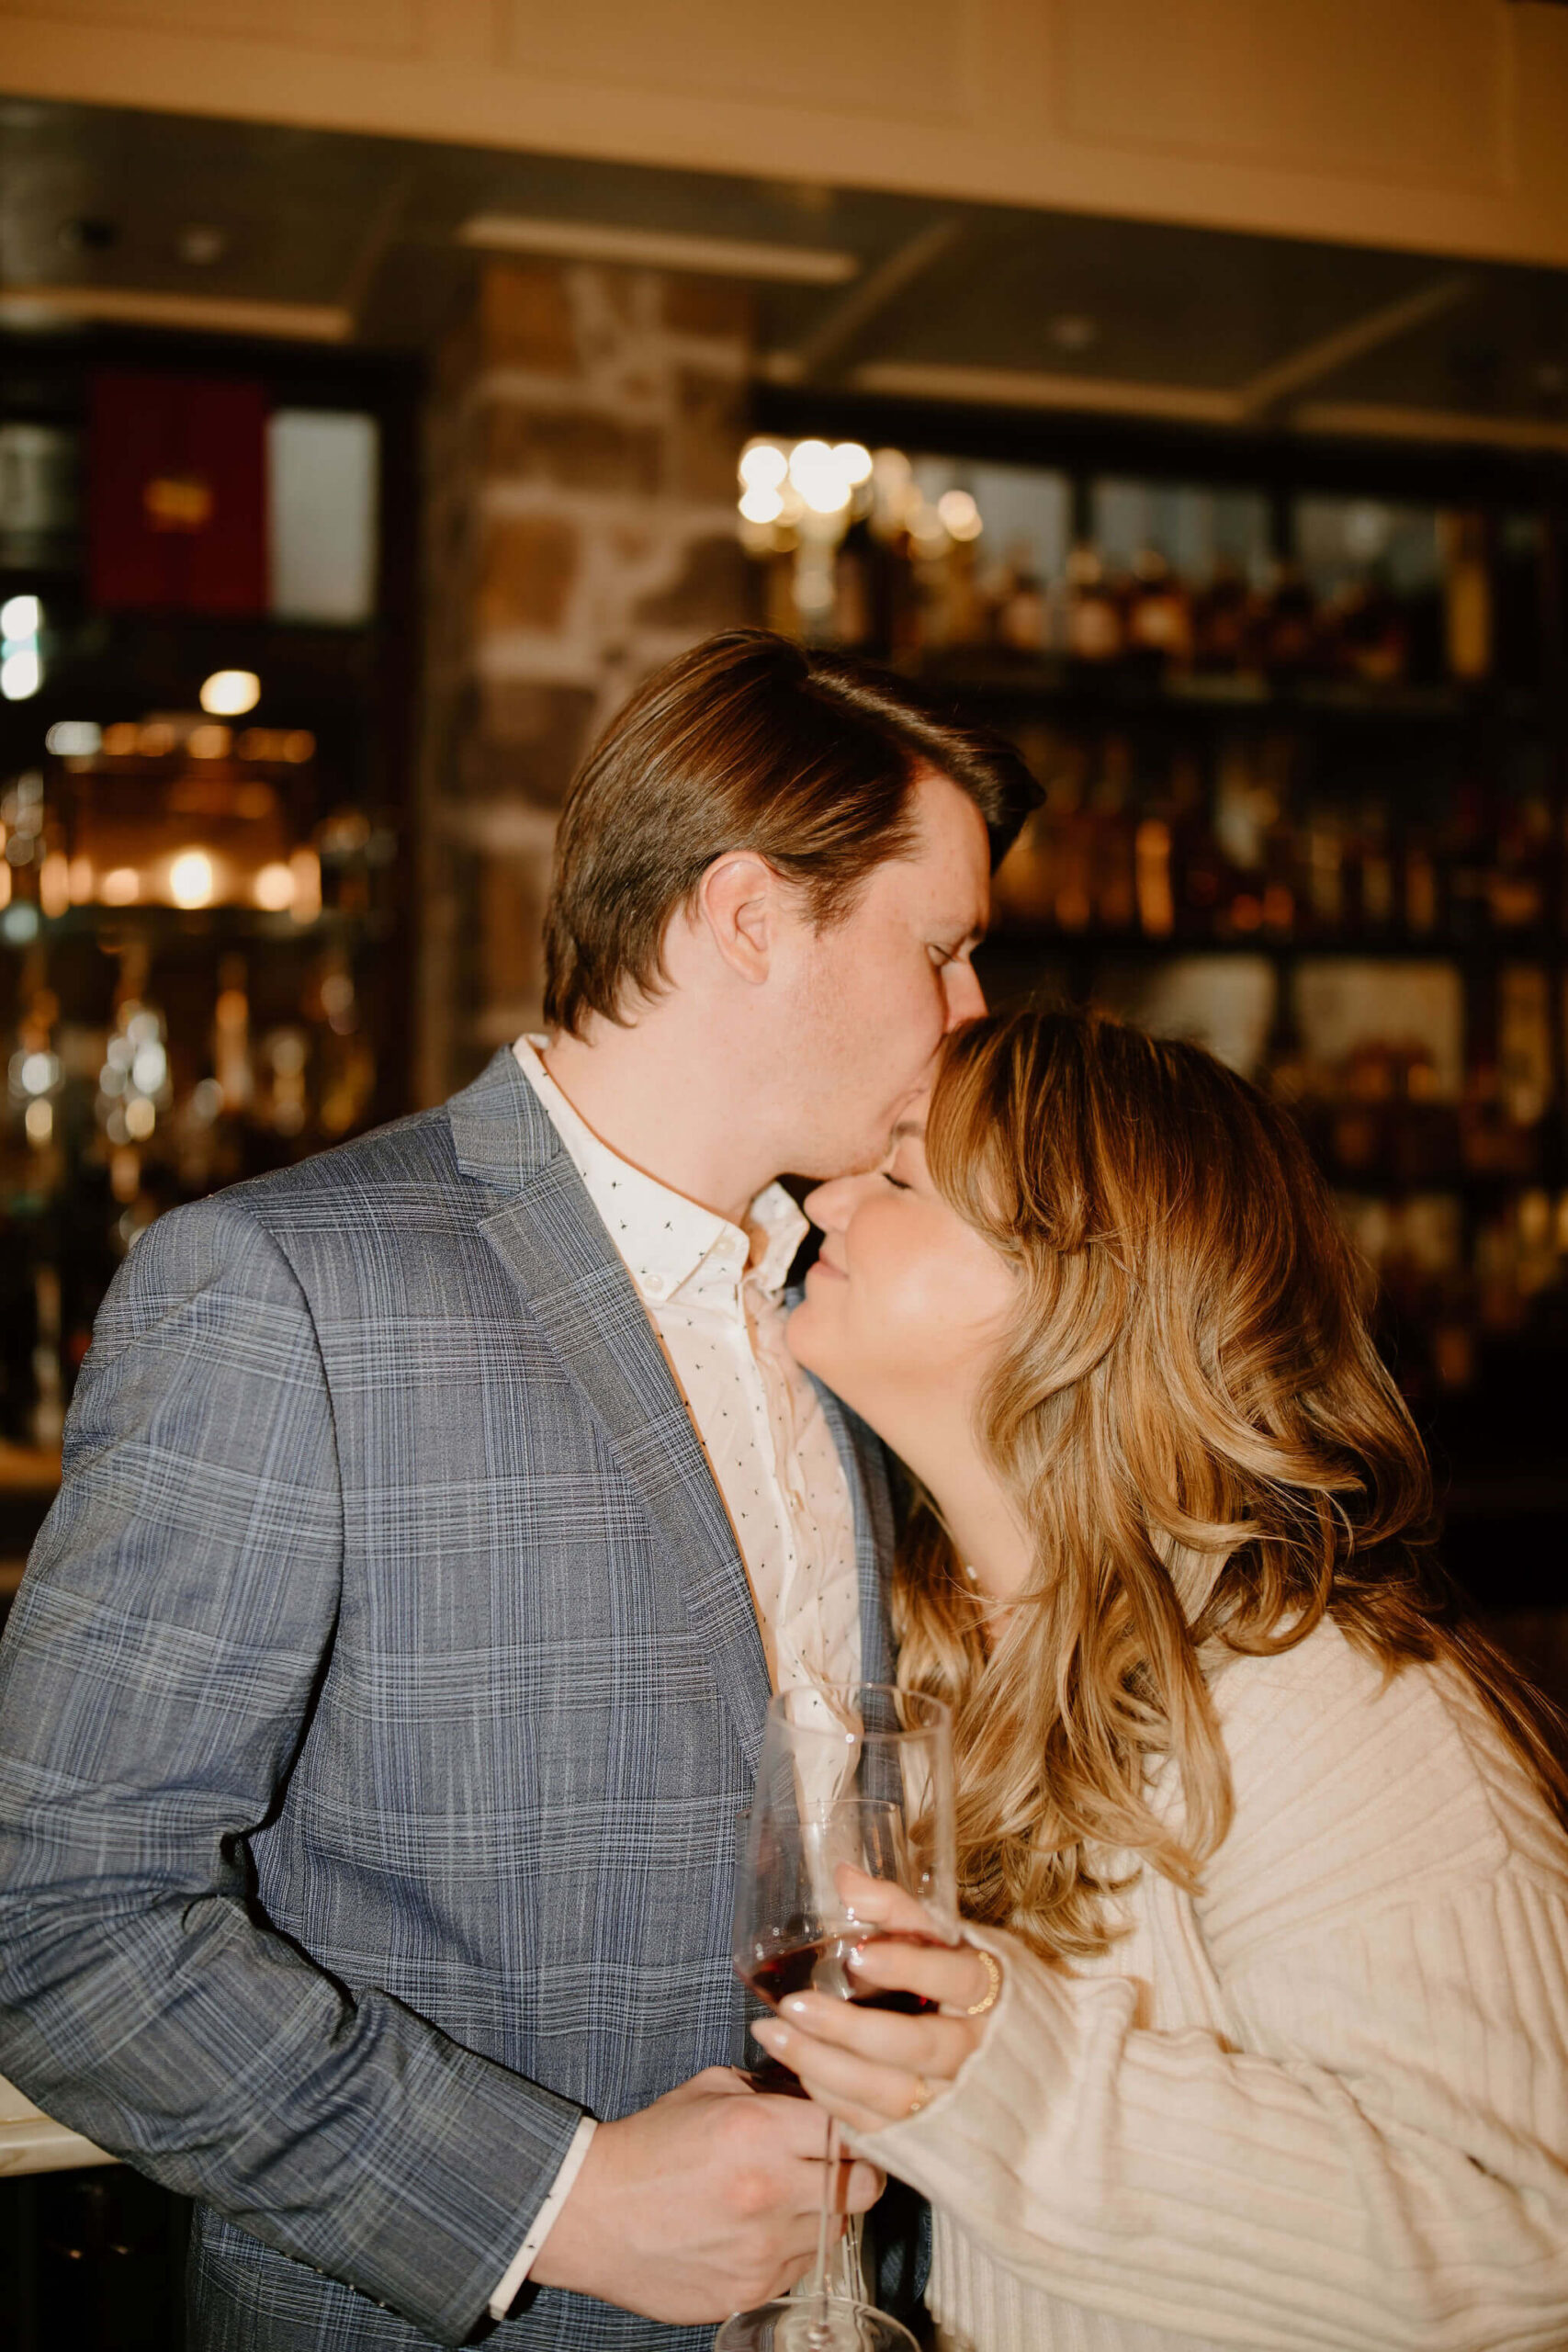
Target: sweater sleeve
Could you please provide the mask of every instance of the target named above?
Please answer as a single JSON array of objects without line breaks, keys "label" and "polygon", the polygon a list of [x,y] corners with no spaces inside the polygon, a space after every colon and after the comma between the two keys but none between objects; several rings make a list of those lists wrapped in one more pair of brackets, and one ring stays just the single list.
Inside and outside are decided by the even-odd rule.
[{"label": "sweater sleeve", "polygon": [[[1220,1873],[1224,1932],[1207,1946],[1227,2025],[1157,2031],[1139,2023],[1141,1986],[1129,1976],[1077,1974],[1041,1962],[1010,1939],[979,1937],[1005,1958],[1005,1988],[986,2040],[950,2090],[911,2119],[856,2143],[951,2213],[963,2231],[1027,2287],[1115,2315],[1208,2339],[1293,2352],[1545,2352],[1568,2341],[1568,1892],[1555,1871],[1507,1849],[1486,1869],[1472,1805],[1450,1821],[1450,1871],[1429,1869],[1427,1843],[1416,1832],[1386,1862],[1381,1897],[1345,1904],[1357,1860],[1349,1832],[1320,1838],[1317,1885],[1285,1802],[1271,1845],[1295,1866],[1292,1899],[1252,1841],[1257,1809],[1238,1805],[1240,1868]],[[1362,1811],[1382,1847],[1403,1800],[1397,1784]],[[1428,1790],[1445,1771],[1416,1752],[1407,1760]]]}]

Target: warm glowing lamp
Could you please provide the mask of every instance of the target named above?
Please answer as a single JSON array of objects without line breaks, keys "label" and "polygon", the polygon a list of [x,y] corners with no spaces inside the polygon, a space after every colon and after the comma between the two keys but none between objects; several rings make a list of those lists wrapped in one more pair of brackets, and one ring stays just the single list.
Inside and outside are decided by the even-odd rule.
[{"label": "warm glowing lamp", "polygon": [[280,913],[291,907],[296,896],[296,877],[288,864],[278,862],[264,865],[254,876],[253,890],[256,904],[265,910]]},{"label": "warm glowing lamp", "polygon": [[180,852],[172,860],[169,870],[169,888],[175,905],[186,909],[200,908],[211,902],[215,878],[211,860],[204,851],[193,848]]},{"label": "warm glowing lamp", "polygon": [[231,718],[243,715],[255,707],[260,698],[262,683],[256,673],[241,670],[221,670],[209,675],[201,685],[198,698],[202,711],[214,718]]}]

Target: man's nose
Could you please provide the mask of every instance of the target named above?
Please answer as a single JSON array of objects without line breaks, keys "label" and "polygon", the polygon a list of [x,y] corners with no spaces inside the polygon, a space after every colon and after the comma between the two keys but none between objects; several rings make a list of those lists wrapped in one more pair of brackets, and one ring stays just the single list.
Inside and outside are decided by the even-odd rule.
[{"label": "man's nose", "polygon": [[987,1006],[981,981],[968,959],[956,959],[945,967],[947,1015],[944,1034],[950,1033],[965,1023],[986,1015]]}]

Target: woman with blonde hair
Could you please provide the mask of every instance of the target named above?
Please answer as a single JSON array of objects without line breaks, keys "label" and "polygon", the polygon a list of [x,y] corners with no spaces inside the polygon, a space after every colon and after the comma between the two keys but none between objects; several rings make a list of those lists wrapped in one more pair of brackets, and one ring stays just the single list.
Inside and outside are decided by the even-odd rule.
[{"label": "woman with blonde hair", "polygon": [[958,1756],[963,1942],[944,1947],[908,1899],[858,1880],[865,1990],[921,1994],[936,2012],[911,2016],[805,1993],[757,2030],[867,2154],[931,2198],[936,2223],[930,2303],[941,2345],[984,2352],[1189,2352],[1200,2346],[1401,2347],[1401,2352],[1541,2352],[1568,2344],[1568,1797],[1550,1713],[1452,1606],[1432,1561],[1431,1480],[1419,1439],[1368,1333],[1358,1268],[1290,1120],[1209,1055],[1096,1016],[1057,1012],[976,1022],[951,1040],[922,1136],[907,1128],[882,1172],[823,1186],[807,1204],[826,1236],[789,1343],[904,1459],[921,1496],[898,1565],[902,1681],[952,1702]]}]

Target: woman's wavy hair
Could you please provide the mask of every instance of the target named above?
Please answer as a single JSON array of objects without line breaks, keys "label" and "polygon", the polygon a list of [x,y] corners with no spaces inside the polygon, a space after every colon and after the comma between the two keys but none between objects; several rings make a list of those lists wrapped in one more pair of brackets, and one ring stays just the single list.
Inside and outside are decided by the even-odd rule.
[{"label": "woman's wavy hair", "polygon": [[[918,1498],[900,1551],[894,1600],[904,1683],[951,1702],[960,1763],[960,1898],[969,1917],[1014,1928],[1043,1953],[1088,1956],[1110,1942],[1108,1894],[1141,1865],[1192,1889],[1231,1821],[1231,1779],[1208,1681],[1225,1652],[1273,1656],[1303,1640],[1325,1615],[1390,1676],[1411,1660],[1448,1664],[1468,1676],[1516,1751],[1568,1816],[1568,1789],[1552,1713],[1460,1610],[1431,1553],[1436,1531],[1430,1473],[1420,1438],[1369,1332],[1363,1274],[1290,1117],[1206,1052],[1088,1012],[1033,1012],[970,1023],[950,1041],[930,1107],[926,1157],[938,1193],[1017,1267],[1022,1296],[980,1407],[984,1440],[1036,1543],[1034,1573],[1004,1637],[990,1643],[935,1510]],[[1146,1778],[1168,1756],[1180,1776],[1180,1806],[1152,1808]]]}]

